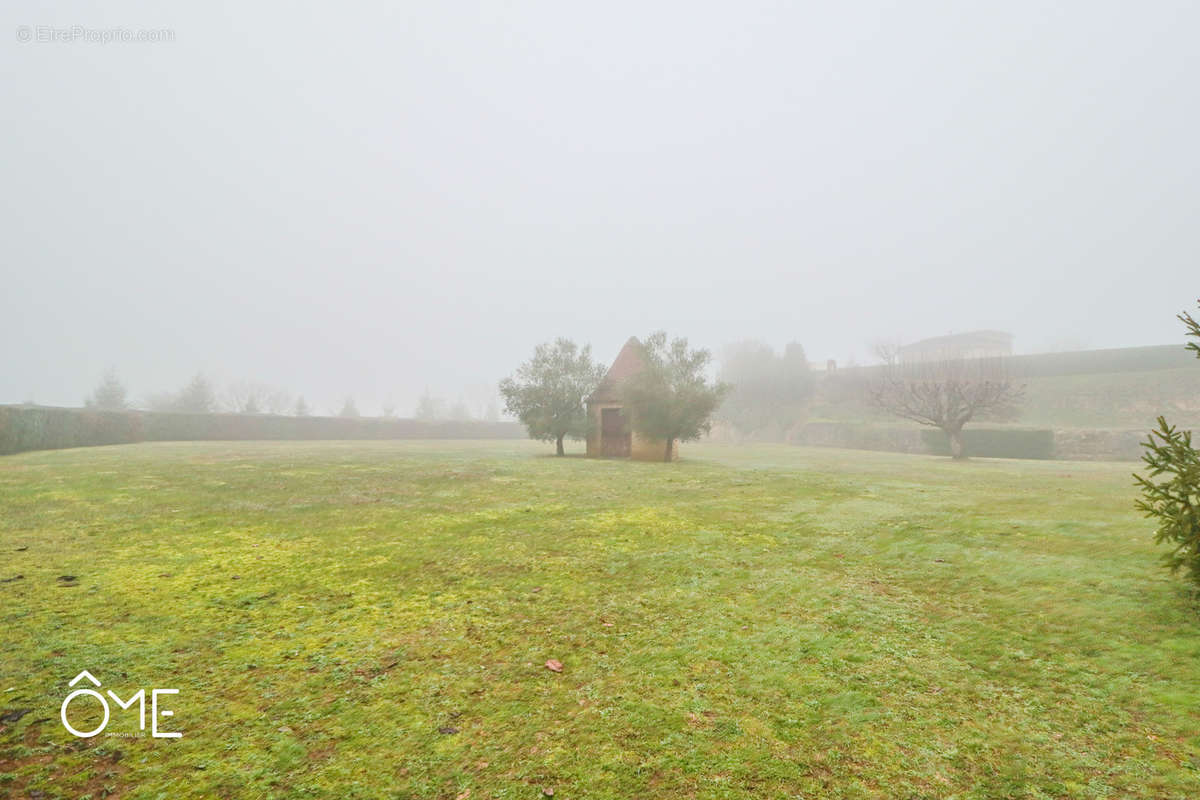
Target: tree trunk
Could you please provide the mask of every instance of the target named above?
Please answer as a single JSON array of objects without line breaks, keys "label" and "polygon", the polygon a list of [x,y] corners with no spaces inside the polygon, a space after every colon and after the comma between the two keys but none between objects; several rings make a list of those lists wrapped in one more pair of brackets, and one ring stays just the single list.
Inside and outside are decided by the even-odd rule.
[{"label": "tree trunk", "polygon": [[674,438],[667,438],[665,451],[664,462],[670,462],[672,459],[672,454]]},{"label": "tree trunk", "polygon": [[945,430],[948,436],[951,454],[953,459],[958,460],[965,460],[967,457],[964,446],[961,427]]},{"label": "tree trunk", "polygon": [[557,436],[556,445],[556,456],[563,456],[564,454],[563,440],[565,434],[561,434]]}]

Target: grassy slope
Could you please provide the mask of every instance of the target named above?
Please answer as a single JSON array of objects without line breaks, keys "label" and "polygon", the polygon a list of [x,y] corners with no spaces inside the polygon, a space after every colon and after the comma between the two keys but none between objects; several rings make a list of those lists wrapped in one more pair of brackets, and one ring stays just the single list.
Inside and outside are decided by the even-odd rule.
[{"label": "grassy slope", "polygon": [[[145,797],[537,797],[541,787],[555,787],[555,798],[706,797],[1193,797],[1200,793],[1200,622],[1177,582],[1162,574],[1146,523],[1131,512],[1129,465],[1001,461],[954,464],[936,458],[770,446],[742,449],[688,447],[688,461],[672,465],[545,458],[532,443],[143,444],[0,458],[0,578],[25,575],[0,587],[0,710],[34,709],[0,732],[0,793]],[[121,694],[139,687],[172,686],[181,740],[71,738],[56,719],[67,681],[84,666]],[[56,585],[64,572],[80,576],[75,588]],[[561,675],[541,666],[552,657],[566,664]],[[134,730],[127,717],[115,717],[110,730]]]},{"label": "grassy slope", "polygon": [[1200,423],[1200,369],[1196,365],[1179,369],[1103,374],[1091,374],[1034,378],[1027,381],[1027,391],[1020,420],[1022,424],[1055,427],[1099,428],[1153,428],[1157,415],[1164,414],[1179,425],[1192,426]]}]

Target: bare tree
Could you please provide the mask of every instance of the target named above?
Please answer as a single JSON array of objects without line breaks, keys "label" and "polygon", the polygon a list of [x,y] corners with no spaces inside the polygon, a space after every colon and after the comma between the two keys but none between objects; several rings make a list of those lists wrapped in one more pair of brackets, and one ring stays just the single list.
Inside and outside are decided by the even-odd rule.
[{"label": "bare tree", "polygon": [[242,381],[231,384],[225,394],[225,405],[237,413],[250,414],[284,414],[291,407],[291,397],[288,392],[257,382]]},{"label": "bare tree", "polygon": [[220,411],[220,405],[212,384],[202,373],[197,373],[188,384],[178,391],[153,393],[146,398],[146,405],[150,410],[157,411],[188,413],[215,413]]},{"label": "bare tree", "polygon": [[471,417],[480,420],[487,420],[493,410],[498,418],[500,398],[495,384],[486,383],[468,384],[463,394],[463,399],[468,405]]},{"label": "bare tree", "polygon": [[262,410],[262,400],[264,393],[263,388],[258,384],[242,381],[230,385],[225,394],[225,405],[235,413],[250,414],[259,414]]},{"label": "bare tree", "polygon": [[896,348],[884,346],[875,349],[884,362],[867,382],[867,398],[878,409],[920,424],[938,428],[947,434],[953,459],[967,458],[962,435],[963,426],[975,419],[1012,419],[1015,415],[1017,405],[1024,395],[1024,386],[1014,383],[1004,358],[954,359],[906,362],[900,359]]},{"label": "bare tree", "polygon": [[275,415],[281,415],[287,413],[292,404],[291,399],[291,395],[288,391],[280,389],[268,389],[263,398],[263,408],[269,413]]},{"label": "bare tree", "polygon": [[415,418],[421,420],[429,421],[444,418],[445,404],[441,398],[431,396],[427,388],[420,398],[414,413]]}]

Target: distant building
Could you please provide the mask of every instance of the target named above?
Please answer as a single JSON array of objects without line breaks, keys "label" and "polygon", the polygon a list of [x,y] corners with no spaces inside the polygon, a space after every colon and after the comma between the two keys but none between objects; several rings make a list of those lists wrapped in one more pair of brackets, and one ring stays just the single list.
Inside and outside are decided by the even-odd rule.
[{"label": "distant building", "polygon": [[[624,345],[597,388],[586,400],[589,428],[586,444],[587,457],[632,458],[638,460],[662,461],[664,456],[665,441],[645,438],[632,430],[630,413],[624,406],[622,390],[627,380],[645,368],[645,348],[636,337],[631,337]],[[678,442],[672,447],[672,459],[678,458]]]},{"label": "distant building", "polygon": [[1013,335],[1005,332],[992,330],[980,330],[925,339],[900,347],[898,351],[899,360],[903,363],[917,363],[935,361],[1003,357],[1012,355]]}]

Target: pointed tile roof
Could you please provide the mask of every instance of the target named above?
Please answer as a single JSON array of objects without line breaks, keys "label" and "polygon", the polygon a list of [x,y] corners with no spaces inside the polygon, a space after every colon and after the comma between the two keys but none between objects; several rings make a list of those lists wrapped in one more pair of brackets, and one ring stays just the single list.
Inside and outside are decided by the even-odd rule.
[{"label": "pointed tile roof", "polygon": [[621,399],[620,391],[622,383],[629,377],[641,371],[645,366],[645,348],[637,337],[630,337],[620,351],[606,374],[592,394],[588,397],[587,402],[615,402]]}]

